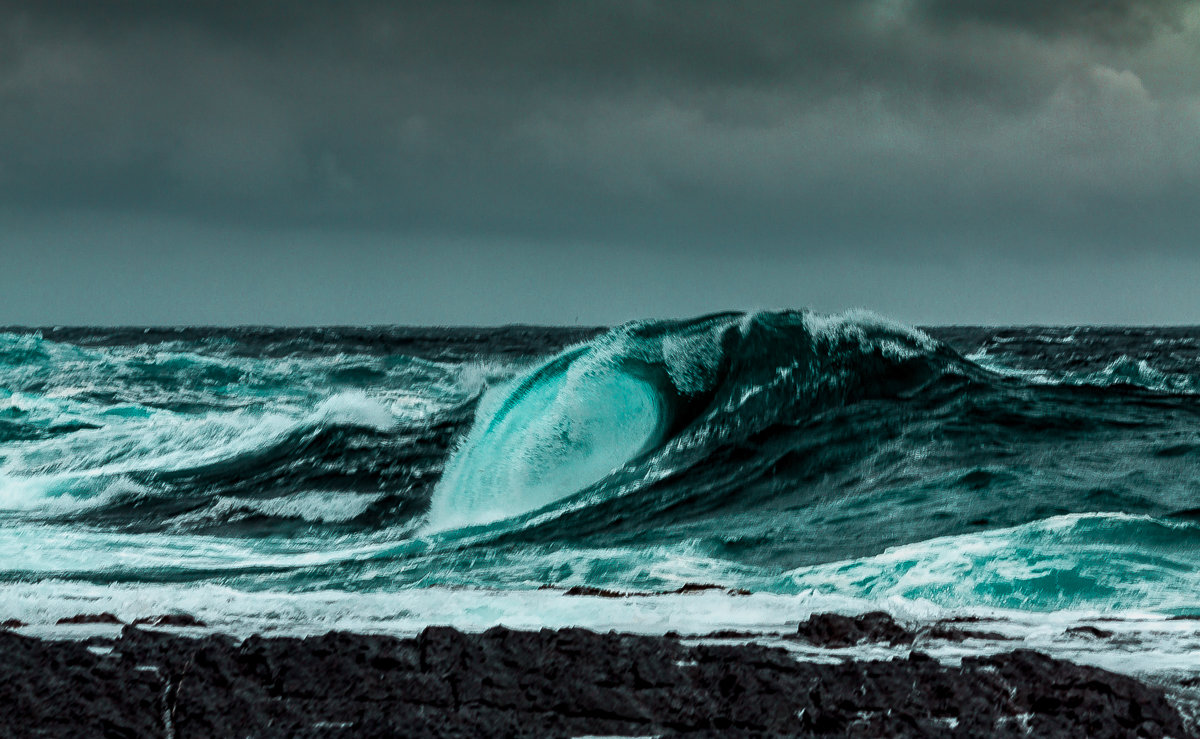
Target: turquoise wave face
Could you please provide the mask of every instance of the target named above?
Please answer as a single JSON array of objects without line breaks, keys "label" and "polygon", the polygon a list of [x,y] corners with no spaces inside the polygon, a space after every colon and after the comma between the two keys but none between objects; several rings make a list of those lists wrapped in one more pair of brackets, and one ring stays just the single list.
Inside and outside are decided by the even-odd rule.
[{"label": "turquoise wave face", "polygon": [[484,398],[474,426],[450,460],[433,495],[428,527],[436,531],[507,519],[539,509],[597,483],[661,442],[669,420],[666,403],[658,388],[635,372],[596,360],[592,354],[577,353],[558,359]]},{"label": "turquoise wave face", "polygon": [[955,345],[864,312],[837,316],[786,312],[714,315],[687,321],[643,321],[592,334],[549,330],[338,332],[243,330],[139,333],[0,334],[0,584],[201,585],[263,593],[385,593],[437,585],[524,590],[550,585],[662,591],[696,580],[784,596],[932,604],[944,608],[1198,612],[1200,412],[1184,335],[1080,332],[1070,338],[1018,332],[1019,343],[947,333]]}]

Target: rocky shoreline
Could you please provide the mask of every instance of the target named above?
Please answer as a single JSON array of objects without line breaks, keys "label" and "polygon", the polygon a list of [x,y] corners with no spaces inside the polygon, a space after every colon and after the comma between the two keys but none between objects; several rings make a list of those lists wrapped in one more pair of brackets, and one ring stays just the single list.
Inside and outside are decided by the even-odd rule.
[{"label": "rocky shoreline", "polygon": [[[8,737],[388,737],[755,736],[840,737],[1195,737],[1161,688],[1097,668],[1082,666],[1027,650],[964,658],[960,667],[944,665],[917,651],[888,661],[848,660],[833,664],[802,662],[785,649],[757,644],[731,644],[669,635],[645,636],[569,629],[522,632],[499,627],[477,634],[431,626],[412,639],[338,632],[302,639],[184,635],[197,622],[177,615],[142,620],[143,626],[126,625],[118,637],[54,642],[0,629],[0,735]],[[812,617],[785,638],[837,648],[864,642],[912,645],[915,634],[881,613],[851,618],[827,614]],[[941,626],[937,638],[970,638],[967,626]],[[82,614],[69,623],[112,623],[104,614]]]}]

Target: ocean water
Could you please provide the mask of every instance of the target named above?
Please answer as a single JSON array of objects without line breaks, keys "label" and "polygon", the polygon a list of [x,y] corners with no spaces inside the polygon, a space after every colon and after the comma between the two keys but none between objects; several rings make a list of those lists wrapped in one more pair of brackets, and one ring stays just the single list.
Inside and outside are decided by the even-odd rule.
[{"label": "ocean water", "polygon": [[[435,622],[470,628],[580,625],[638,631],[785,630],[812,612],[886,610],[911,623],[971,615],[1038,648],[1119,669],[1187,671],[1200,661],[1200,592],[1200,328],[911,328],[869,313],[718,314],[687,321],[644,321],[606,329],[508,327],[499,329],[4,329],[0,334],[0,619],[14,616],[51,635],[59,617],[108,610],[125,619],[184,610],[225,631],[308,633],[336,628],[405,633]],[[671,591],[689,582],[751,591],[602,598],[567,596],[562,590],[576,585],[639,593]],[[1116,638],[1088,642],[1065,632],[1078,623],[1103,624]]]}]

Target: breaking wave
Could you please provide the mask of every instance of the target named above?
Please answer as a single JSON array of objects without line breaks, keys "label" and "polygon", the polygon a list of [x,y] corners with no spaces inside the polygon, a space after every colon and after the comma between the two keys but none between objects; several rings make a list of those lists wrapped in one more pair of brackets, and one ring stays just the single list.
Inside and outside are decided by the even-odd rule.
[{"label": "breaking wave", "polygon": [[473,427],[451,457],[434,493],[430,522],[435,530],[482,523],[525,514],[584,490],[624,470],[636,479],[663,472],[684,459],[777,425],[801,422],[822,408],[861,399],[913,392],[951,370],[970,371],[954,352],[923,334],[865,312],[835,318],[790,313],[721,314],[683,322],[642,322],[625,325],[586,344],[569,349],[489,393],[478,408]]}]

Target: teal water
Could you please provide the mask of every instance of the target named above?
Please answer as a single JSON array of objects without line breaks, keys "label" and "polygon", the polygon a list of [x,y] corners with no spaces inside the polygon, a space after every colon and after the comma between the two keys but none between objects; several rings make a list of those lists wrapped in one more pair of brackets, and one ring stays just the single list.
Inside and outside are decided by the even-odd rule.
[{"label": "teal water", "polygon": [[[1200,329],[913,329],[864,312],[835,316],[787,312],[715,315],[687,321],[644,321],[607,329],[10,329],[0,335],[0,592],[12,615],[36,621],[94,606],[133,612],[188,607],[207,614],[322,627],[332,618],[390,618],[401,612],[481,624],[543,609],[544,585],[658,592],[699,581],[753,591],[765,619],[785,602],[952,612],[1072,613],[1163,618],[1200,613]],[[459,590],[494,595],[498,605],[459,603]],[[706,602],[714,624],[738,620],[725,606]],[[571,605],[557,620],[587,619]],[[450,604],[425,613],[420,598]]]}]

